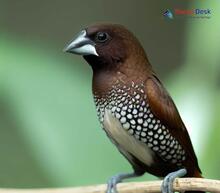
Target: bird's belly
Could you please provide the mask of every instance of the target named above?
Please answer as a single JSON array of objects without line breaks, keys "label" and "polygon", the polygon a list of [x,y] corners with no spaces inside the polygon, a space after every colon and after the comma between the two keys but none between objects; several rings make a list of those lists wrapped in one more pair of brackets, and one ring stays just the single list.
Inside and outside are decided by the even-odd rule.
[{"label": "bird's belly", "polygon": [[154,152],[144,143],[137,139],[132,135],[127,132],[122,126],[120,122],[117,118],[112,115],[111,111],[110,111],[106,109],[104,114],[104,118],[103,123],[104,129],[112,141],[127,158],[131,161],[132,161],[130,156],[129,155],[133,156],[148,166],[152,165],[154,162]]}]

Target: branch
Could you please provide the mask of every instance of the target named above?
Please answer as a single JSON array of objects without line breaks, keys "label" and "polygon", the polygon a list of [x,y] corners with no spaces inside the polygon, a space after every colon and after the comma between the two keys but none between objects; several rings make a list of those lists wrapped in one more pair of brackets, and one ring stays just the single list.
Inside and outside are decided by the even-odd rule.
[{"label": "branch", "polygon": [[[206,191],[220,193],[220,180],[216,180],[197,178],[179,178],[174,181],[174,190],[180,192],[188,191],[192,190],[197,191]],[[0,188],[0,193],[105,193],[106,189],[106,185],[96,185],[94,186],[90,186],[71,188],[60,188],[38,189],[6,189]],[[161,193],[160,189],[162,181],[152,181],[150,182],[140,182],[122,183],[118,185],[118,187],[119,193]]]}]

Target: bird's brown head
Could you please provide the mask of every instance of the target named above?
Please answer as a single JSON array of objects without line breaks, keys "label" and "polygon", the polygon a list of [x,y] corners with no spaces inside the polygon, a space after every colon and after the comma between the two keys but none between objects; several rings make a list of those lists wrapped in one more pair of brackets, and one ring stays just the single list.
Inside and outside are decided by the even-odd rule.
[{"label": "bird's brown head", "polygon": [[88,27],[81,31],[77,37],[67,45],[64,51],[68,52],[82,55],[85,59],[92,67],[94,71],[116,71],[123,68],[128,70],[135,69],[140,69],[140,71],[147,67],[149,67],[146,55],[140,43],[131,32],[121,25],[117,24],[97,24]]}]

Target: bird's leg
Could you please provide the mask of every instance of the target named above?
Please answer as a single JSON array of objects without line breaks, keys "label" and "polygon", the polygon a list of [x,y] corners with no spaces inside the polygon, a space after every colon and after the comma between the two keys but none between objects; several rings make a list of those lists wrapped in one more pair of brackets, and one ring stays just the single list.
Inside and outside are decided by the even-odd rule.
[{"label": "bird's leg", "polygon": [[116,175],[111,177],[108,181],[107,185],[107,189],[106,193],[118,193],[116,186],[119,182],[122,182],[122,180],[135,177],[142,176],[143,174],[144,173],[139,173],[141,174],[134,172],[133,173],[129,173],[119,174]]},{"label": "bird's leg", "polygon": [[178,170],[174,172],[168,174],[164,179],[161,187],[162,193],[173,193],[173,180],[174,182],[175,178],[180,177],[182,177],[186,175],[187,171],[186,169],[182,169]]}]

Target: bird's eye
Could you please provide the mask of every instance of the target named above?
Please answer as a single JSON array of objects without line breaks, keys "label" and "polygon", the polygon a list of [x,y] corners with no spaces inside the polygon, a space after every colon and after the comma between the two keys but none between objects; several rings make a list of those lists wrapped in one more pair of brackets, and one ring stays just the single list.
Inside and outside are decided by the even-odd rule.
[{"label": "bird's eye", "polygon": [[96,34],[98,35],[96,37],[97,41],[102,43],[103,42],[107,41],[109,37],[109,35],[105,32],[100,32]]}]

